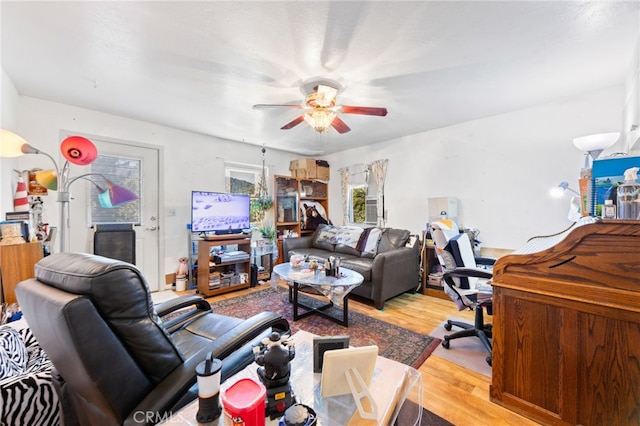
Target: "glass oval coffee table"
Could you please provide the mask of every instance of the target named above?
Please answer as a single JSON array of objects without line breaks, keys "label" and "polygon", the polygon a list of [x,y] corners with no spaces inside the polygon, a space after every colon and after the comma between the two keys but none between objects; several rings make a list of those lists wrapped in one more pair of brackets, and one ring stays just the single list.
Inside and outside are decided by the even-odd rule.
[{"label": "glass oval coffee table", "polygon": [[[360,273],[340,266],[338,277],[326,276],[324,270],[308,270],[308,264],[304,264],[301,268],[294,268],[288,263],[283,263],[273,267],[273,272],[289,283],[289,302],[293,304],[293,320],[295,321],[313,314],[318,314],[348,328],[348,306],[349,292],[362,283],[364,278]],[[305,287],[310,287],[329,299],[329,303],[314,307],[300,302],[298,293]],[[334,306],[342,306],[342,318],[331,315],[325,311]],[[299,313],[299,307],[305,308],[305,312]],[[277,285],[275,280],[271,280],[272,286]]]}]

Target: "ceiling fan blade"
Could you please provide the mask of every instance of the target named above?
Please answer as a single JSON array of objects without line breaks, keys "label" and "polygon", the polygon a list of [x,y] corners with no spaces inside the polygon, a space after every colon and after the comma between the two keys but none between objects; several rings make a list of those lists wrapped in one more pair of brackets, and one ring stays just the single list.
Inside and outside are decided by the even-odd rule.
[{"label": "ceiling fan blade", "polygon": [[337,93],[337,89],[329,86],[323,85],[317,85],[317,91],[316,102],[318,106],[326,107],[331,105],[334,100]]},{"label": "ceiling fan blade", "polygon": [[281,129],[284,130],[290,129],[296,126],[302,122],[304,121],[304,116],[300,116],[298,117],[292,121],[284,125]]},{"label": "ceiling fan blade", "polygon": [[257,109],[275,108],[284,107],[289,108],[300,109],[305,108],[304,106],[297,104],[257,104],[252,106],[254,107],[252,108]]},{"label": "ceiling fan blade", "polygon": [[341,108],[343,113],[352,114],[370,115],[381,116],[386,116],[388,112],[386,108],[376,107],[349,106],[343,105]]},{"label": "ceiling fan blade", "polygon": [[331,125],[333,127],[341,134],[347,133],[351,130],[343,120],[341,120],[337,115],[332,122]]}]

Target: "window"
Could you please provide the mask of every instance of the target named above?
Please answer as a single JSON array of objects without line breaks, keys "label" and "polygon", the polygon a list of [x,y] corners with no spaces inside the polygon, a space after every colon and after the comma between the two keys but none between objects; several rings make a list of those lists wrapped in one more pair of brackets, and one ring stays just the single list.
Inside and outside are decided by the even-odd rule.
[{"label": "window", "polygon": [[[251,195],[251,223],[255,223],[260,222],[265,213],[258,209],[255,202],[259,194],[259,186],[262,175],[262,168],[258,166],[234,163],[226,163],[225,168],[225,177],[226,191],[230,193],[239,193]],[[268,175],[268,168],[265,168],[265,180]]]},{"label": "window", "polygon": [[250,166],[245,166],[244,168],[237,166],[225,166],[225,179],[226,191],[230,193],[237,193],[253,195],[256,193],[257,185],[260,179],[260,171],[259,167],[253,168]]},{"label": "window", "polygon": [[365,223],[366,216],[365,213],[366,198],[367,192],[367,185],[351,185],[349,188],[349,211],[350,215],[349,220],[353,223]]},{"label": "window", "polygon": [[[94,183],[90,187],[90,216],[89,220],[90,225],[122,223],[141,224],[141,199],[126,203],[114,208],[104,208],[99,204],[98,195],[107,189],[107,183],[99,176],[88,176],[87,179]],[[91,173],[100,175],[112,182],[129,190],[142,197],[141,190],[141,160],[129,158],[104,155],[98,155],[97,159],[91,164]]]}]

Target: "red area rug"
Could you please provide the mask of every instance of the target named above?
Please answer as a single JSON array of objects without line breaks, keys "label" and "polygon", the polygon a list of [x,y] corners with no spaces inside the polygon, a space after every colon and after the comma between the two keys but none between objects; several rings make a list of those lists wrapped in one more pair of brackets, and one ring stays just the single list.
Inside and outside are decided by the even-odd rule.
[{"label": "red area rug", "polygon": [[[349,335],[350,345],[355,346],[377,345],[379,349],[379,355],[402,363],[417,368],[424,362],[434,349],[438,347],[440,339],[417,333],[370,317],[353,311],[349,311],[349,327],[344,327],[318,315],[312,315],[294,322],[292,305],[288,302],[288,289],[280,287],[276,289],[267,286],[264,290],[211,303],[212,309],[216,313],[245,319],[262,311],[270,311],[279,313],[288,320],[293,333],[300,330],[323,336]],[[301,301],[312,306],[315,302],[321,304],[325,302],[300,294]],[[333,311],[332,315],[339,315]]]}]

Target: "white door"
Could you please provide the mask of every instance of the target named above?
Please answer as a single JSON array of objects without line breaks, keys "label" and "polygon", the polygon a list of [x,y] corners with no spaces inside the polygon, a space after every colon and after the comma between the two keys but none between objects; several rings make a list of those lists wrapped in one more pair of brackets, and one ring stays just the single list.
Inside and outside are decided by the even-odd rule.
[{"label": "white door", "polygon": [[[141,203],[140,222],[134,225],[136,233],[136,266],[141,270],[147,281],[151,291],[156,291],[164,288],[164,279],[160,268],[161,262],[159,213],[160,209],[159,202],[159,167],[160,149],[156,147],[88,135],[83,135],[92,141],[96,145],[99,155],[106,155],[139,160],[141,173],[140,198]],[[88,197],[90,184],[86,183],[84,189],[73,188],[84,184],[77,181],[70,189],[73,200],[70,204],[70,221],[71,225],[69,242],[71,251],[93,252],[93,231],[90,227],[90,217]],[[84,226],[76,228],[73,224],[83,222]]]}]

